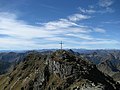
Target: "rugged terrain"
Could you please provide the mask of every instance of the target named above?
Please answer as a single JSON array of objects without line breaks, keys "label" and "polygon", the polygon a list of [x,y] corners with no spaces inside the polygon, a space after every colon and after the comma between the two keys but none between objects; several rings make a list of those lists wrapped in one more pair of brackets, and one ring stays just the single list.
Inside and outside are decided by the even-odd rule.
[{"label": "rugged terrain", "polygon": [[21,61],[19,60],[21,60],[25,57],[25,53],[9,52],[1,52],[0,55],[0,74],[3,74],[7,72],[11,66],[13,66],[17,63]]},{"label": "rugged terrain", "polygon": [[10,51],[12,52],[1,52],[0,55],[0,75],[6,73],[8,71],[10,71],[10,68],[12,70],[16,64],[22,61],[26,56],[27,55],[36,51],[26,51],[16,52]]},{"label": "rugged terrain", "polygon": [[104,73],[105,73],[110,76],[114,78],[114,80],[119,81],[120,81],[120,51],[118,50],[95,50],[97,51],[93,51],[89,53],[85,54],[86,53],[82,54],[82,56],[87,58],[87,59],[95,64],[96,64],[97,68]]},{"label": "rugged terrain", "polygon": [[97,69],[96,65],[93,64],[86,59],[75,54],[72,51],[58,50],[54,52],[50,52],[44,53],[34,52],[29,54],[19,63],[14,67],[13,71],[10,72],[4,75],[1,75],[0,78],[0,90],[118,90],[120,89],[120,85],[107,75],[103,74],[102,72]]}]

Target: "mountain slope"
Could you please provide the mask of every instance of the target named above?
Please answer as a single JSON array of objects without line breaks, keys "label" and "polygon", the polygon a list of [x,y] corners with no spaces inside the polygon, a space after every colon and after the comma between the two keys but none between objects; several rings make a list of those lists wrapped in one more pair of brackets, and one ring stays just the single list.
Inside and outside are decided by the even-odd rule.
[{"label": "mountain slope", "polygon": [[[117,81],[119,81],[120,79],[118,73],[120,73],[120,51],[118,50],[100,50],[87,54],[82,54],[82,56],[83,56],[93,63],[96,64],[98,69],[104,73],[112,77]],[[115,75],[116,73],[117,75]],[[118,75],[118,79],[117,78]]]},{"label": "mountain slope", "polygon": [[83,58],[77,56],[70,52],[62,50],[59,50],[53,53],[46,54],[35,52],[30,54],[25,57],[23,61],[16,66],[13,71],[7,74],[0,77],[0,90],[76,90],[82,90],[80,89],[87,90],[94,90],[92,89],[99,90],[119,90],[120,86],[120,85],[116,83],[113,79],[108,76],[104,75],[103,73],[98,70],[94,64],[92,64]]}]

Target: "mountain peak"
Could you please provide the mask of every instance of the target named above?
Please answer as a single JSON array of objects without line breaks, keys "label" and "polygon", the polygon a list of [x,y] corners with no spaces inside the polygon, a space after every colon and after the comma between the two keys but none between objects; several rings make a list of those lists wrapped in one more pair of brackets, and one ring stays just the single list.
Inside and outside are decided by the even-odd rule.
[{"label": "mountain peak", "polygon": [[[9,90],[9,89],[14,90],[56,90],[77,90],[81,89],[85,90],[87,89],[91,89],[93,90],[95,88],[101,90],[103,89],[108,90],[106,89],[113,90],[117,90],[119,85],[114,81],[110,77],[106,76],[96,68],[96,66],[92,64],[87,62],[84,58],[79,57],[68,51],[64,50],[58,50],[50,54],[45,55],[41,53],[31,53],[27,55],[24,59],[24,61],[20,62],[14,69],[13,71],[0,78],[0,89]],[[2,83],[1,82],[1,81],[5,81],[4,84]]]}]

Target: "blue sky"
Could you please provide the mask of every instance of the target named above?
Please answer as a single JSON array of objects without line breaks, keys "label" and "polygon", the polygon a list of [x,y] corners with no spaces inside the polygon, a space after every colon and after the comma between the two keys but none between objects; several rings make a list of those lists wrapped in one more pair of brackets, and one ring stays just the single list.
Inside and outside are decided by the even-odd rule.
[{"label": "blue sky", "polygon": [[27,50],[36,49],[43,49],[60,48],[59,42],[62,41],[64,42],[64,48],[75,48],[94,49],[120,49],[120,38],[119,40],[120,34],[120,5],[119,7],[120,0],[68,0],[70,1],[64,0],[13,0],[0,0],[0,50],[24,50],[29,49]]}]

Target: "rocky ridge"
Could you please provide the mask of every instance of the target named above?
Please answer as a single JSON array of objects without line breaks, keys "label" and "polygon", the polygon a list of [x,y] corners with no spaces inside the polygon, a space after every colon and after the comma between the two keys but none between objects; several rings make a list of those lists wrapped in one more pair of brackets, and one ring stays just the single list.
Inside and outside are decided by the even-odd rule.
[{"label": "rocky ridge", "polygon": [[56,51],[48,54],[44,54],[36,52],[30,54],[25,57],[23,61],[14,67],[13,71],[7,74],[0,77],[0,90],[82,90],[94,90],[92,89],[99,90],[119,90],[120,86],[117,82],[116,82],[110,77],[104,74],[97,69],[96,66],[84,58],[77,56],[74,54],[70,52],[63,50],[58,50]]}]

